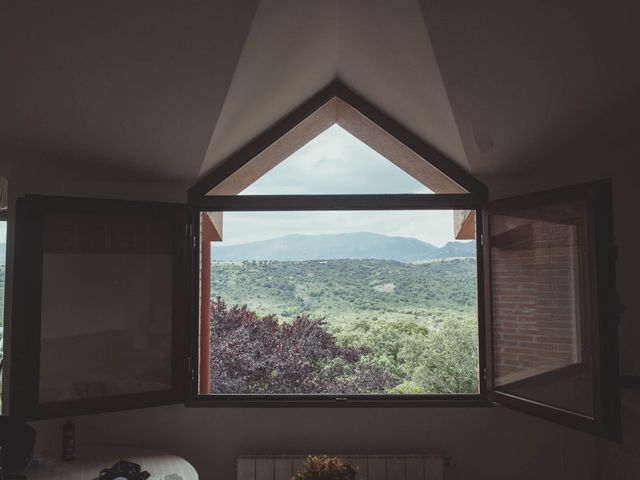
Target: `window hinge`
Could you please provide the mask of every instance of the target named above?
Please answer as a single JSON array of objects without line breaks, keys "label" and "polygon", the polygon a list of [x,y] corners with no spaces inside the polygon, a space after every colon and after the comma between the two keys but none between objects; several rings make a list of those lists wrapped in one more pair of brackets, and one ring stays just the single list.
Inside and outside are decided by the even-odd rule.
[{"label": "window hinge", "polygon": [[196,238],[194,232],[194,225],[191,223],[186,226],[186,234],[188,239],[190,239],[191,247],[194,248],[196,247]]},{"label": "window hinge", "polygon": [[483,370],[483,378],[486,383],[487,380],[487,370],[486,366]]},{"label": "window hinge", "polygon": [[481,233],[479,236],[480,241],[480,245],[483,246],[484,246],[484,235]]}]

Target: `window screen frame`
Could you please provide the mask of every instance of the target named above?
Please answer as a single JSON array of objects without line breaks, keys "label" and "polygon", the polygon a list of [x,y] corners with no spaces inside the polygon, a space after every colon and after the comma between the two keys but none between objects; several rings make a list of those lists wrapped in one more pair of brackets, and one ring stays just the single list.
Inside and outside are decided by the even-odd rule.
[{"label": "window screen frame", "polygon": [[[485,366],[485,350],[483,260],[480,235],[482,219],[481,210],[483,203],[482,196],[470,194],[411,194],[405,195],[374,194],[370,195],[300,195],[288,196],[268,195],[246,196],[211,196],[213,208],[198,208],[194,210],[192,221],[194,232],[193,264],[197,266],[194,270],[192,280],[193,288],[189,362],[190,366],[188,407],[426,407],[487,407],[491,405],[487,398],[484,378]],[[201,213],[217,211],[272,211],[383,210],[422,210],[476,210],[477,310],[478,334],[479,390],[478,394],[428,394],[406,395],[378,394],[371,395],[289,394],[204,394],[199,393],[200,343],[200,311],[199,307],[200,285],[200,246],[199,217]]]},{"label": "window screen frame", "polygon": [[[16,201],[14,270],[13,281],[11,351],[9,361],[11,372],[9,388],[9,414],[25,420],[32,420],[81,415],[179,403],[183,403],[185,398],[185,366],[184,359],[187,319],[189,315],[189,287],[190,273],[188,240],[189,212],[185,205],[145,202],[32,195],[28,195]],[[169,220],[173,226],[174,237],[173,241],[171,373],[171,387],[165,390],[50,402],[39,402],[41,306],[43,250],[43,218],[49,212],[54,213],[89,214],[93,216],[120,214],[134,214],[154,216]]]},{"label": "window screen frame", "polygon": [[[489,202],[483,210],[484,266],[485,302],[486,381],[487,398],[491,401],[504,406],[586,432],[616,440],[620,439],[620,412],[617,331],[620,311],[618,295],[616,288],[615,263],[617,255],[612,214],[612,185],[609,179],[586,183]],[[590,303],[593,308],[589,328],[590,334],[588,347],[593,365],[591,378],[593,387],[593,417],[501,391],[494,383],[494,368],[491,253],[491,215],[516,213],[520,209],[533,208],[572,200],[584,200],[587,207],[587,237],[590,248],[588,263],[590,279],[582,295],[592,295]],[[576,365],[571,365],[549,373],[559,376],[572,370]]]}]

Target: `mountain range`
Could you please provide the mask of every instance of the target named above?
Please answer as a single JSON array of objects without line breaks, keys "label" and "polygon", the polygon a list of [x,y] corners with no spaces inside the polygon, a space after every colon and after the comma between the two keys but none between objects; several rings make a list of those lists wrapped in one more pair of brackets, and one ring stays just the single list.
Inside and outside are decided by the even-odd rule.
[{"label": "mountain range", "polygon": [[247,260],[264,261],[268,260],[281,261],[329,260],[338,259],[379,259],[409,262],[456,257],[476,257],[476,242],[463,242],[453,241],[439,247],[414,238],[391,236],[366,232],[358,233],[310,235],[294,234],[272,239],[228,246],[217,246],[212,244],[212,260],[223,261],[240,261]]}]

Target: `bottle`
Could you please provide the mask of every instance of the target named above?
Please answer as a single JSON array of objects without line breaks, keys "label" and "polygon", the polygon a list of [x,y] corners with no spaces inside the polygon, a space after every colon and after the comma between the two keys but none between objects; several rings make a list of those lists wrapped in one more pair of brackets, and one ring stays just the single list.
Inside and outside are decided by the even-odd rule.
[{"label": "bottle", "polygon": [[76,440],[75,437],[75,425],[71,420],[67,420],[63,426],[62,447],[62,461],[68,461],[73,460],[75,457]]}]

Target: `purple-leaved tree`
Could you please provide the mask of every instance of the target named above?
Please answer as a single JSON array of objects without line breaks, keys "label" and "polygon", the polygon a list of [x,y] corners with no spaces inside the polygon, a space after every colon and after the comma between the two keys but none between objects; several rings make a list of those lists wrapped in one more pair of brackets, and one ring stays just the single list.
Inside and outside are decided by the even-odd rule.
[{"label": "purple-leaved tree", "polygon": [[397,378],[362,359],[369,351],[364,347],[353,347],[338,344],[335,337],[326,330],[326,321],[319,319],[312,319],[305,315],[300,315],[291,323],[279,322],[276,315],[268,315],[260,318],[245,306],[228,308],[219,296],[212,304],[211,315],[211,391],[215,393],[270,394],[350,394],[383,393],[398,383]]}]

